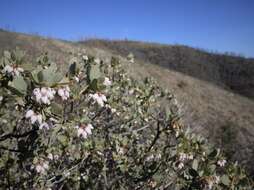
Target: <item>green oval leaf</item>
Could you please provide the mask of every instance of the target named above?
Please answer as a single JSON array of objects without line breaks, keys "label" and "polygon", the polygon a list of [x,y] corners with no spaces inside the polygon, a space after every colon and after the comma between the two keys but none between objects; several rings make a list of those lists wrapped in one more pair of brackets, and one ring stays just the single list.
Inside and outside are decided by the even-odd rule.
[{"label": "green oval leaf", "polygon": [[9,86],[12,91],[18,95],[25,95],[27,90],[27,84],[22,76],[17,76],[19,77],[15,77],[13,81],[9,82],[8,86]]}]

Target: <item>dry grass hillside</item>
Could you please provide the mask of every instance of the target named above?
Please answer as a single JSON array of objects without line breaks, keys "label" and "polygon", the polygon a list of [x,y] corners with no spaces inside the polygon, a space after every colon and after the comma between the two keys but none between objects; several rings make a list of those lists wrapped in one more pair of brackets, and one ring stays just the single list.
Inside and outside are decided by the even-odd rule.
[{"label": "dry grass hillside", "polygon": [[164,67],[171,70],[177,71],[190,76],[216,84],[223,88],[248,97],[250,98],[254,98],[254,59],[247,59],[241,56],[210,53],[197,49],[185,46],[177,45],[165,45],[153,43],[149,43],[130,41],[118,41],[100,40],[94,39],[81,42],[81,44],[89,45],[92,47],[98,47],[113,51],[115,53],[126,57],[131,51],[139,59],[147,63],[150,63]]},{"label": "dry grass hillside", "polygon": [[[136,78],[151,76],[155,78],[159,84],[171,91],[176,97],[182,108],[183,122],[196,132],[208,137],[209,141],[218,145],[225,149],[227,153],[232,159],[237,160],[253,171],[254,158],[254,61],[251,59],[246,59],[241,57],[212,54],[184,46],[171,46],[124,41],[91,40],[77,43],[51,39],[46,39],[41,37],[9,32],[0,30],[0,53],[5,49],[11,49],[17,46],[27,51],[29,55],[36,56],[41,53],[47,51],[52,58],[59,64],[63,64],[63,69],[68,63],[69,52],[85,49],[89,53],[108,60],[112,55],[116,55],[124,62],[126,67],[131,75]],[[128,63],[125,57],[131,51],[135,56],[136,60],[134,64]]]}]

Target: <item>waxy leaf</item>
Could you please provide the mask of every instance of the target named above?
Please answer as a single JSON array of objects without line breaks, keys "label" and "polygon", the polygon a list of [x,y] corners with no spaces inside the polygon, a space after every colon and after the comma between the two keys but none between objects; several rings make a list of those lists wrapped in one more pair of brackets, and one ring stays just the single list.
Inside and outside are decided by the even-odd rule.
[{"label": "waxy leaf", "polygon": [[192,168],[197,171],[198,169],[198,160],[196,159],[194,159],[192,164]]},{"label": "waxy leaf", "polygon": [[227,175],[223,175],[221,178],[221,182],[225,185],[228,186],[230,184],[230,180],[228,176]]},{"label": "waxy leaf", "polygon": [[88,68],[88,75],[90,83],[94,81],[92,80],[99,79],[101,76],[100,68],[98,64],[91,64]]},{"label": "waxy leaf", "polygon": [[21,76],[17,76],[19,77],[15,77],[13,81],[8,84],[12,91],[13,89],[14,93],[15,91],[17,95],[25,95],[27,90],[27,84],[23,77]]}]

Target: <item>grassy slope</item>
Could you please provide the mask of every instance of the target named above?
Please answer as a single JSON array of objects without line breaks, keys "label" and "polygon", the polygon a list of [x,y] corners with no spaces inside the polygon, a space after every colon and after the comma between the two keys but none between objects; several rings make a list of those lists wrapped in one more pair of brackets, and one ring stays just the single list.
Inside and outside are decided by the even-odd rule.
[{"label": "grassy slope", "polygon": [[[148,76],[154,77],[163,87],[168,88],[177,97],[178,101],[182,106],[182,110],[184,122],[195,131],[204,135],[210,139],[210,141],[227,149],[229,155],[234,154],[233,159],[237,159],[243,163],[248,163],[249,169],[254,163],[252,159],[254,156],[254,107],[253,92],[251,88],[246,89],[246,85],[251,87],[253,80],[253,75],[249,76],[254,70],[251,65],[253,60],[246,60],[242,58],[238,58],[223,56],[215,56],[204,52],[181,46],[176,50],[170,46],[162,46],[157,44],[133,43],[127,42],[92,41],[84,43],[73,43],[51,39],[46,39],[38,37],[15,33],[0,31],[0,51],[13,48],[16,46],[20,47],[32,55],[37,55],[44,51],[48,51],[50,57],[54,58],[57,63],[65,65],[68,61],[67,57],[69,52],[84,48],[90,53],[105,59],[109,59],[112,54],[119,55],[126,55],[127,52],[132,51],[137,58],[136,63],[130,66],[122,56],[121,59],[126,63],[126,67],[131,75],[137,78]],[[224,74],[218,64],[212,65],[214,60],[218,60],[221,65],[223,60],[230,60],[233,65],[238,68],[240,82],[234,83],[236,76],[227,79],[227,73],[235,73],[235,70],[230,71],[230,67],[227,65]],[[202,66],[203,62],[198,62],[207,60],[206,65]],[[166,64],[172,58],[170,66]],[[193,61],[187,61],[188,57]],[[185,60],[189,65],[184,64]],[[246,72],[246,76],[241,76]],[[243,63],[242,67],[239,62]],[[171,52],[176,51],[177,53]]]}]

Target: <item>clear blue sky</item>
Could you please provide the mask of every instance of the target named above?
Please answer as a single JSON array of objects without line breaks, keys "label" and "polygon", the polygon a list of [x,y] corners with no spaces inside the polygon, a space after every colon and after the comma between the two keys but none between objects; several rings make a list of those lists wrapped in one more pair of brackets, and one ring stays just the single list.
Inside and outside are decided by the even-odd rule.
[{"label": "clear blue sky", "polygon": [[116,39],[121,39],[126,38],[135,40],[149,41],[172,44],[176,43],[223,52],[228,51],[242,54],[246,56],[254,57],[254,0],[89,0],[1,0],[0,5],[0,27],[14,30],[18,32],[33,33],[70,40],[77,40],[83,37],[94,37]]}]

